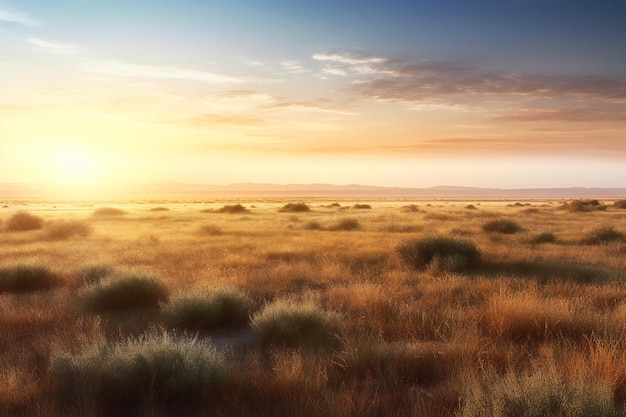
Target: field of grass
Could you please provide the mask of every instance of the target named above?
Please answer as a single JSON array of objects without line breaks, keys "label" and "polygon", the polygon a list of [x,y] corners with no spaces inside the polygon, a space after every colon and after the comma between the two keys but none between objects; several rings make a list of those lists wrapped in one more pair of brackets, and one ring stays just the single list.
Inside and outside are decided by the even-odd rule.
[{"label": "field of grass", "polygon": [[113,416],[355,416],[626,416],[626,209],[610,200],[587,205],[603,209],[573,210],[581,204],[570,201],[360,201],[260,199],[256,200],[152,201],[82,203],[0,200],[0,396],[0,417]]}]

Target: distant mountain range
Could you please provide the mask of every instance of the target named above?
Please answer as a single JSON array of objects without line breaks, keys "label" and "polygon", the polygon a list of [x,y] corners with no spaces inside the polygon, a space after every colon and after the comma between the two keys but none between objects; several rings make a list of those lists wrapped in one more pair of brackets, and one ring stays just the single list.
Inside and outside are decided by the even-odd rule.
[{"label": "distant mountain range", "polygon": [[100,186],[75,185],[69,186],[49,186],[41,184],[23,183],[0,183],[0,198],[23,198],[27,199],[48,198],[96,199],[117,198],[131,199],[136,198],[190,198],[213,197],[275,197],[306,198],[321,197],[337,198],[342,197],[365,198],[465,199],[561,198],[626,198],[626,188],[543,188],[511,189],[441,186],[426,188],[383,187],[352,184],[346,185],[316,184],[285,184],[240,183],[225,185],[190,184],[168,181],[140,184],[124,184]]}]

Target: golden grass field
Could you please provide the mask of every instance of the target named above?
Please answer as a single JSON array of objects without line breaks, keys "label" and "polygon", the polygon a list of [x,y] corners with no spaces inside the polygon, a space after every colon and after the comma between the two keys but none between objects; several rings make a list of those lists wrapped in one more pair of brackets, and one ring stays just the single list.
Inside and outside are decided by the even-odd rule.
[{"label": "golden grass field", "polygon": [[[603,210],[578,211],[562,207],[563,201],[344,201],[308,199],[308,212],[278,212],[289,201],[278,199],[197,201],[71,202],[1,201],[0,218],[0,416],[69,416],[520,416],[624,416],[626,396],[626,238],[626,210],[607,200]],[[456,268],[456,258],[438,258],[424,268],[411,268],[398,253],[398,245],[429,236],[473,241],[482,254],[478,263],[466,268]],[[106,286],[132,276],[160,285],[158,299],[150,304],[131,297],[130,305],[117,305],[118,300],[95,300]],[[11,230],[11,218],[22,210],[44,221],[32,230]],[[25,287],[13,279],[22,270],[51,277],[49,285]],[[522,229],[510,234],[483,231],[484,224],[497,219],[514,221]],[[208,313],[191,319],[180,318],[193,299],[206,301]],[[246,212],[218,212],[225,205],[243,204]],[[612,238],[592,240],[598,230],[613,230]],[[551,233],[546,243],[535,243],[541,233]],[[226,301],[216,302],[216,292],[227,293]],[[103,207],[122,209],[123,214],[99,210]],[[291,327],[272,333],[288,320]],[[358,203],[372,208],[353,208]]]}]

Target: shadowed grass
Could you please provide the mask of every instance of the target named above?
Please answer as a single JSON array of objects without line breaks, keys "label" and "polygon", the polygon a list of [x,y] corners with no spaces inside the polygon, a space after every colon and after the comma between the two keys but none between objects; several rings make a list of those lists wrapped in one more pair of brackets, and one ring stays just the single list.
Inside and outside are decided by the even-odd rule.
[{"label": "shadowed grass", "polygon": [[35,230],[43,228],[44,221],[41,217],[33,215],[24,211],[20,211],[11,216],[6,222],[6,230],[13,232],[22,231],[26,231]]},{"label": "shadowed grass", "polygon": [[474,242],[468,240],[464,240],[441,237],[428,237],[430,238],[413,239],[399,245],[396,250],[402,260],[410,267],[417,270],[423,270],[430,266],[434,266],[446,270],[459,271],[466,270],[476,265],[480,259],[481,253]]},{"label": "shadowed grass", "polygon": [[92,215],[97,218],[101,218],[121,216],[127,214],[127,212],[123,210],[118,208],[108,207],[102,207],[95,210]]},{"label": "shadowed grass", "polygon": [[126,340],[115,344],[98,343],[86,347],[75,353],[59,351],[53,352],[50,362],[49,372],[52,389],[56,393],[57,407],[61,414],[74,410],[90,411],[103,416],[119,415],[130,416],[145,416],[154,407],[179,412],[198,410],[218,399],[220,386],[225,377],[227,368],[223,359],[212,346],[197,340],[165,333],[159,336],[150,335]]},{"label": "shadowed grass", "polygon": [[529,241],[530,244],[535,245],[547,243],[557,243],[558,240],[556,236],[553,232],[544,232],[532,237]]},{"label": "shadowed grass", "polygon": [[0,293],[6,292],[15,293],[21,293],[48,290],[60,284],[57,275],[47,267],[42,265],[17,265],[15,266],[0,269]]},{"label": "shadowed grass", "polygon": [[129,275],[114,274],[103,279],[98,282],[83,289],[82,294],[88,309],[97,312],[111,312],[123,310],[148,309],[158,309],[160,303],[168,301],[168,293],[167,289],[162,282],[157,279],[152,277],[128,274]]},{"label": "shadowed grass", "polygon": [[249,302],[246,296],[235,288],[223,288],[211,289],[207,288],[174,296],[164,308],[163,312],[169,325],[174,327],[197,331],[207,331],[212,329],[242,326],[247,323],[249,314]]},{"label": "shadowed grass", "polygon": [[83,238],[89,236],[93,231],[92,227],[84,221],[76,220],[72,220],[70,221],[61,221],[50,224],[47,228],[45,235],[47,239],[54,240],[62,240],[77,236]]},{"label": "shadowed grass", "polygon": [[361,226],[358,220],[349,218],[345,218],[338,221],[334,224],[328,227],[328,230],[333,231],[353,231],[360,230]]},{"label": "shadowed grass", "polygon": [[252,318],[251,324],[258,334],[262,344],[294,347],[319,347],[331,344],[334,340],[333,334],[338,330],[339,318],[335,313],[325,310],[311,301],[300,302],[281,299],[267,305]]},{"label": "shadowed grass", "polygon": [[511,220],[500,219],[496,219],[486,223],[482,226],[482,230],[489,233],[510,234],[516,233],[522,230],[521,226],[517,223]]}]

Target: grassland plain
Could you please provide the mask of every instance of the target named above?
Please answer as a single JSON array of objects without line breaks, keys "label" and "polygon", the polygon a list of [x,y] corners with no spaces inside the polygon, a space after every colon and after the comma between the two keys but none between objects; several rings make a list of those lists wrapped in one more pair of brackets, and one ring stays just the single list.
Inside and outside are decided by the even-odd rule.
[{"label": "grassland plain", "polygon": [[[563,210],[564,201],[353,201],[261,199],[223,200],[110,202],[51,202],[4,200],[0,214],[0,416],[56,417],[103,416],[621,416],[626,413],[626,210],[611,201],[600,202],[604,210]],[[417,240],[429,248],[427,263],[413,269],[400,248]],[[148,301],[119,305],[108,300],[92,307],[114,289]],[[517,233],[505,234],[488,230],[493,221],[513,222]],[[37,228],[11,227],[26,213],[36,217]],[[453,250],[475,244],[471,264]],[[289,204],[307,203],[308,211],[280,211]],[[246,210],[224,210],[239,204]]]}]

